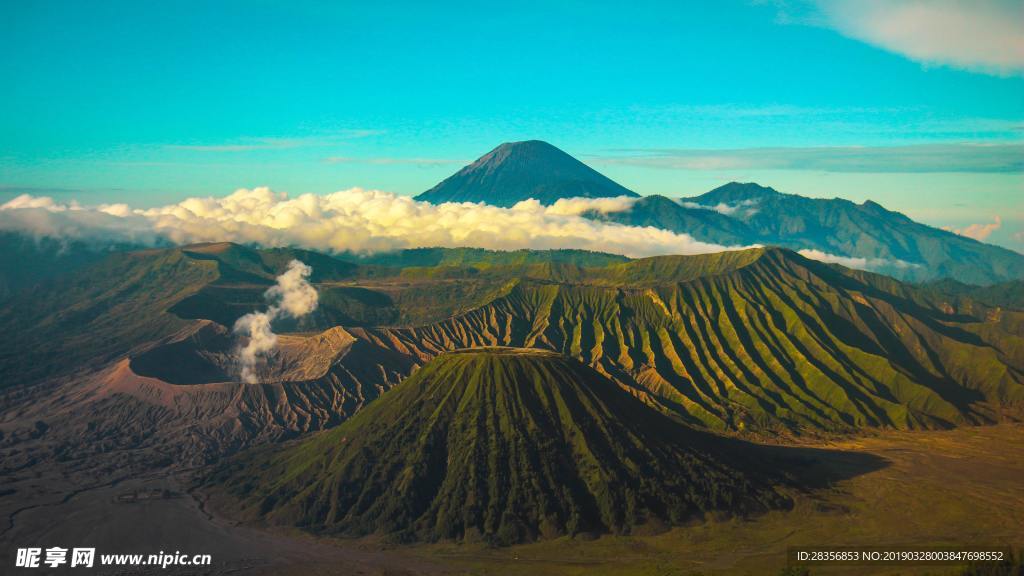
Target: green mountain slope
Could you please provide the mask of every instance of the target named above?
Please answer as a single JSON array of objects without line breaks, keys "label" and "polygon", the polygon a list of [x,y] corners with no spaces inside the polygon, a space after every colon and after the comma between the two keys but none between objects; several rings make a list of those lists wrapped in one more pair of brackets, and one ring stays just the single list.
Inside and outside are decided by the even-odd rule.
[{"label": "green mountain slope", "polygon": [[923,292],[934,295],[934,297],[950,299],[960,307],[969,306],[972,301],[990,307],[1004,307],[1019,310],[1024,310],[1024,280],[1011,281],[985,286],[979,286],[963,283],[953,279],[947,278],[925,284],[921,286]]},{"label": "green mountain slope", "polygon": [[756,483],[747,472],[762,463],[752,447],[693,431],[644,406],[603,376],[562,355],[538,350],[487,348],[452,352],[439,356],[340,427],[288,448],[244,457],[212,480],[242,500],[242,513],[313,530],[352,535],[383,533],[402,540],[479,539],[505,544],[583,532],[627,532],[646,524],[680,524],[714,510],[745,515],[788,503],[762,482],[778,475],[767,467],[760,468]]},{"label": "green mountain slope", "polygon": [[[613,287],[595,283],[551,283],[524,281],[489,305],[438,323],[407,329],[366,329],[360,336],[425,360],[445,350],[478,346],[501,345],[546,348],[580,359],[648,401],[695,424],[730,430],[815,429],[841,430],[867,426],[907,428],[938,427],[998,420],[1003,409],[1019,411],[1024,402],[1024,343],[1019,312],[1003,311],[996,317],[980,317],[944,311],[908,297],[915,289],[884,277],[822,264],[781,249],[760,249],[694,258],[732,263],[718,274],[663,276]],[[643,260],[617,266],[644,266]]]},{"label": "green mountain slope", "polygon": [[216,262],[191,258],[178,248],[113,254],[99,262],[40,286],[9,301],[0,310],[0,330],[18,336],[0,341],[0,388],[34,381],[59,374],[101,367],[137,346],[163,338],[185,327],[187,323],[181,319],[165,312],[179,301],[218,279],[219,274]]},{"label": "green mountain slope", "polygon": [[54,279],[95,263],[116,251],[132,249],[128,246],[117,246],[95,245],[81,241],[67,239],[39,238],[12,231],[0,231],[0,303],[24,290],[31,290],[34,286],[48,283]]},{"label": "green mountain slope", "polygon": [[[292,259],[299,259],[314,268],[311,279],[320,294],[320,306],[311,316],[274,327],[279,332],[316,331],[336,326],[401,325],[432,322],[485,304],[507,292],[510,280],[529,270],[549,279],[562,261],[569,270],[577,270],[573,262],[623,262],[625,258],[580,251],[536,251],[498,252],[454,249],[429,249],[430,256],[442,262],[440,266],[424,267],[417,255],[390,254],[398,266],[347,262],[318,252],[289,248],[255,249],[231,243],[212,243],[125,252],[97,253],[83,246],[57,261],[47,257],[57,254],[47,246],[37,247],[30,238],[3,238],[7,246],[21,248],[16,252],[43,267],[34,287],[25,286],[9,295],[0,310],[0,329],[18,336],[0,341],[0,388],[72,372],[99,368],[136,348],[148,346],[185,328],[189,320],[208,319],[230,329],[238,317],[266,306],[263,294]],[[12,277],[24,265],[21,259],[4,262],[3,273]],[[418,267],[402,268],[411,258]]]},{"label": "green mountain slope", "polygon": [[601,266],[611,263],[623,262],[630,259],[623,256],[583,250],[529,250],[501,251],[478,248],[435,248],[410,249],[349,258],[360,263],[400,268],[417,267],[438,267],[469,266],[480,267],[526,265],[549,263],[563,263],[581,266]]},{"label": "green mountain slope", "polygon": [[261,295],[295,257],[314,266],[313,281],[334,281],[352,277],[357,266],[314,252],[289,249],[256,250],[229,243],[219,243],[113,253],[91,264],[14,295],[0,310],[0,329],[17,336],[0,342],[0,388],[30,382],[57,375],[99,368],[137,348],[146,347],[189,326],[187,320],[209,317],[230,327],[236,317],[266,305]]},{"label": "green mountain slope", "polygon": [[[520,265],[393,268],[355,265],[312,253],[255,250],[224,244],[117,254],[57,280],[0,308],[0,329],[19,336],[0,343],[0,381],[5,386],[32,382],[62,374],[100,369],[116,360],[173,344],[169,337],[190,328],[194,319],[214,320],[228,330],[239,315],[264,306],[262,294],[286,261],[296,256],[315,263],[320,306],[309,318],[274,326],[279,333],[316,333],[341,324],[370,358],[401,359],[382,372],[377,361],[358,366],[360,355],[348,355],[335,380],[366,390],[360,397],[372,398],[424,362],[449,349],[496,345],[542,348],[576,357],[658,408],[700,427],[770,433],[815,430],[848,430],[866,426],[921,428],[997,421],[1021,412],[1024,386],[1024,312],[914,287],[884,276],[823,264],[782,249],[763,248],[694,256],[666,256],[588,267],[554,261]],[[228,377],[224,367],[195,369],[205,383]],[[224,356],[228,351],[200,349],[186,351],[188,357]],[[267,382],[298,377],[283,369],[268,371]],[[173,363],[175,353],[161,350],[154,357]],[[187,376],[175,375],[174,384],[189,384]]]}]

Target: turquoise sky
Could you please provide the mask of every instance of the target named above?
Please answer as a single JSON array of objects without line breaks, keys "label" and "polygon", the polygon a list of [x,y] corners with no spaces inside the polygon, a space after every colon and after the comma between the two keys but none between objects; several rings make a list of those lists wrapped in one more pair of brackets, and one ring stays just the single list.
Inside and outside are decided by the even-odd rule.
[{"label": "turquoise sky", "polygon": [[753,181],[798,194],[876,201],[930,224],[960,228],[1002,220],[986,240],[1024,251],[1024,14],[1021,2],[936,3],[922,13],[899,1],[634,2],[391,3],[377,2],[5,2],[0,13],[0,201],[25,192],[93,204],[116,201],[147,207],[193,195],[222,195],[236,188],[265,185],[291,193],[324,192],[357,186],[417,194],[505,140],[546,139],[641,194],[694,195],[731,180]]}]

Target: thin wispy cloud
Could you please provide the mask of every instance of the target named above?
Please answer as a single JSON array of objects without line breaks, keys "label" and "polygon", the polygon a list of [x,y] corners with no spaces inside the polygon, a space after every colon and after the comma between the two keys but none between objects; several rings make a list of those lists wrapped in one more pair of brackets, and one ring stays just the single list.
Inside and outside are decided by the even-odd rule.
[{"label": "thin wispy cloud", "polygon": [[342,156],[333,156],[322,159],[325,162],[331,164],[360,164],[383,165],[409,165],[432,166],[455,164],[463,165],[468,164],[472,160],[460,159],[430,158],[418,157],[364,157]]},{"label": "thin wispy cloud", "polygon": [[312,144],[312,140],[302,139],[259,138],[237,143],[223,144],[178,144],[166,145],[168,149],[207,152],[238,152],[258,150],[278,150],[308,146]]},{"label": "thin wispy cloud", "polygon": [[873,142],[911,138],[908,143],[924,139],[949,142],[1012,141],[1021,137],[1024,132],[1024,118],[977,115],[964,116],[944,114],[930,106],[814,106],[773,103],[754,105],[737,102],[719,104],[698,105],[633,106],[628,109],[629,117],[635,122],[688,126],[696,129],[709,131],[736,130],[756,133],[762,130],[769,130],[773,140],[777,140],[779,134],[831,133],[851,137],[871,137]]},{"label": "thin wispy cloud", "polygon": [[916,110],[916,108],[896,107],[836,106],[810,106],[781,103],[751,104],[736,102],[727,102],[718,104],[681,104],[657,106],[632,106],[630,110],[631,114],[680,116],[723,119],[752,118],[816,117],[863,115],[875,115],[902,113]]},{"label": "thin wispy cloud", "polygon": [[37,196],[42,195],[51,196],[84,195],[99,193],[113,193],[126,192],[125,188],[114,187],[96,188],[81,188],[61,187],[16,185],[0,184],[0,196],[15,196],[25,194]]},{"label": "thin wispy cloud", "polygon": [[950,0],[931,0],[926,2],[911,0],[809,0],[802,2],[776,2],[778,19],[781,23],[814,25],[832,29],[846,36],[903,56],[926,65],[938,65],[997,75],[1020,74],[1024,69],[1024,4],[1018,0],[973,0],[969,2]]},{"label": "thin wispy cloud", "polygon": [[241,152],[261,150],[278,150],[330,146],[344,141],[364,138],[382,134],[382,130],[356,129],[346,129],[313,135],[294,137],[247,137],[228,142],[209,143],[169,144],[164,147],[175,150],[182,150],[202,152]]},{"label": "thin wispy cloud", "polygon": [[[1001,149],[992,146],[999,144],[1021,145],[1024,141],[1024,117],[1016,113],[999,116],[995,114],[955,115],[930,105],[902,104],[890,106],[842,106],[731,102],[718,104],[692,105],[638,106],[629,108],[630,119],[638,125],[678,126],[679,130],[658,142],[631,141],[630,146],[644,149],[624,150],[618,147],[592,148],[586,160],[593,164],[619,164],[704,171],[722,170],[719,175],[725,179],[734,179],[728,172],[766,165],[788,168],[813,152],[814,164],[822,164],[824,157],[847,156],[846,166],[838,167],[838,160],[828,160],[830,172],[926,173],[940,171],[967,173],[1007,173],[1015,170],[1021,155],[1019,148]],[[686,151],[678,154],[662,153],[670,147]],[[949,148],[925,147],[929,144],[950,146]],[[852,166],[850,160],[856,156],[859,166]],[[869,165],[884,164],[876,170]],[[748,149],[765,148],[752,153]]]},{"label": "thin wispy cloud", "polygon": [[942,172],[1010,173],[1024,171],[1024,144],[1011,143],[980,144],[976,143],[957,144],[929,144],[898,146],[775,147],[728,149],[626,149],[611,151],[619,154],[591,155],[587,160],[597,164],[618,164],[670,169],[701,170],[733,170],[766,169],[803,170],[835,172],[913,173]]}]

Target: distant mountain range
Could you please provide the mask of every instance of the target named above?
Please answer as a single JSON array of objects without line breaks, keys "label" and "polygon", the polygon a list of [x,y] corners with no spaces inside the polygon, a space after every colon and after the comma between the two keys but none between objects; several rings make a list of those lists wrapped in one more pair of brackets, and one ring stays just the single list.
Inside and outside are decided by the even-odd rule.
[{"label": "distant mountain range", "polygon": [[591,198],[624,196],[637,199],[630,209],[618,212],[593,212],[586,215],[590,218],[638,226],[651,226],[693,236],[697,240],[731,246],[764,244],[818,252],[810,254],[820,259],[857,266],[915,282],[950,277],[970,284],[987,284],[1024,278],[1024,255],[919,223],[869,200],[860,205],[844,199],[817,199],[787,194],[753,183],[730,183],[697,197],[674,199],[656,195],[643,197],[619,185],[550,144],[539,141],[505,143],[416,198],[434,203],[470,201],[506,207],[532,197],[547,206],[563,198],[580,197]]},{"label": "distant mountain range", "polygon": [[[815,259],[868,270],[919,284],[947,278],[971,285],[988,285],[1024,279],[1024,254],[913,221],[870,200],[859,204],[841,198],[821,199],[788,194],[758,184],[731,182],[699,196],[676,198],[654,195],[640,197],[544,141],[505,143],[416,198],[434,203],[473,202],[507,207],[533,197],[548,206],[563,198],[593,198],[626,197],[621,211],[593,210],[582,214],[590,219],[634,226],[648,226],[690,235],[698,241],[733,247],[759,245],[787,247]],[[0,231],[0,300],[17,291],[101,259],[106,253],[145,247],[141,245],[99,246],[76,240],[35,239],[17,232]],[[527,252],[502,253],[467,247],[454,250],[425,247],[370,256],[338,254],[340,258],[370,264],[409,266],[452,265],[489,260],[506,265],[532,257]],[[618,256],[561,250],[562,256],[578,264],[596,265]]]},{"label": "distant mountain range", "polygon": [[1024,255],[1002,247],[989,244],[916,222],[901,213],[890,211],[870,200],[860,204],[842,199],[817,199],[783,193],[757,184],[732,182],[699,196],[674,200],[659,195],[640,198],[628,211],[589,214],[593,218],[631,225],[653,226],[690,235],[699,240],[728,245],[764,244],[817,252],[814,257],[874,271],[909,281],[924,281],[939,278],[954,278],[969,284],[987,284],[1024,278]]}]

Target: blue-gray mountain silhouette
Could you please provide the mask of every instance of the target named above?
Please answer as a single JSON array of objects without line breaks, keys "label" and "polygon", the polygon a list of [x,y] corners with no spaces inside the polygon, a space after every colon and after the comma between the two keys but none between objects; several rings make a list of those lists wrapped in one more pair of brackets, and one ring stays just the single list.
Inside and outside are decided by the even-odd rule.
[{"label": "blue-gray mountain silhouette", "polygon": [[561,198],[581,197],[594,198],[638,195],[601,174],[549,143],[536,140],[502,144],[429,190],[417,196],[416,199],[437,204],[445,202],[483,202],[494,206],[509,207],[523,200],[533,198],[548,206]]}]

